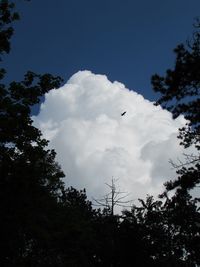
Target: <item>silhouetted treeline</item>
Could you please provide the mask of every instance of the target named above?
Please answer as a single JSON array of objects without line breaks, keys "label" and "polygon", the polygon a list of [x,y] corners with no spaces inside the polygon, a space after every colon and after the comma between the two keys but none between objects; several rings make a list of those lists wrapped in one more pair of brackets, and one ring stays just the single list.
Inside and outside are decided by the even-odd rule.
[{"label": "silhouetted treeline", "polygon": [[[108,209],[103,211],[94,209],[91,202],[87,200],[86,192],[77,190],[73,188],[66,188],[62,180],[64,175],[59,165],[55,160],[55,151],[47,149],[48,140],[43,139],[40,131],[33,126],[30,116],[32,106],[40,101],[41,96],[53,88],[58,88],[63,80],[59,77],[55,77],[49,74],[40,75],[29,71],[21,82],[14,81],[8,85],[2,84],[6,71],[2,68],[0,72],[1,83],[0,88],[0,267],[14,267],[35,266],[39,267],[90,266],[121,266],[125,267],[134,266],[193,267],[200,265],[200,227],[199,198],[191,196],[191,189],[198,188],[200,177],[199,171],[200,167],[199,155],[186,155],[186,161],[179,165],[174,164],[178,173],[178,179],[167,182],[165,191],[157,201],[150,196],[144,200],[140,200],[140,205],[132,207],[131,211],[125,211],[119,215],[115,215]],[[158,104],[164,104],[176,99],[169,108],[176,118],[179,114],[183,114],[191,121],[188,126],[180,130],[179,138],[186,147],[193,144],[199,151],[200,131],[200,102],[199,98],[200,78],[200,44],[199,25],[196,25],[196,32],[193,38],[187,46],[179,45],[175,51],[177,56],[175,68],[167,71],[166,77],[153,76],[152,83],[155,90],[162,94]],[[10,39],[13,33],[12,22],[20,17],[14,10],[14,4],[9,1],[3,0],[0,4],[0,50],[1,58],[10,51]],[[169,198],[169,192],[173,189],[174,194]]]}]

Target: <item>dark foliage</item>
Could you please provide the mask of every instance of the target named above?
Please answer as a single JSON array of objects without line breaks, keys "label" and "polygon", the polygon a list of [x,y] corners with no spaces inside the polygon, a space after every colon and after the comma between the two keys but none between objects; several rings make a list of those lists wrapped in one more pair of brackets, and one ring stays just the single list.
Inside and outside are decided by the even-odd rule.
[{"label": "dark foliage", "polygon": [[13,12],[15,5],[14,3],[6,0],[2,0],[0,3],[0,54],[7,53],[11,52],[10,51],[10,39],[13,34],[14,31],[12,26],[12,22],[19,19],[19,15],[17,12]]},{"label": "dark foliage", "polygon": [[[165,77],[162,77],[156,74],[152,78],[153,89],[161,94],[160,98],[157,102],[157,104],[161,104],[166,108],[171,111],[175,119],[180,115],[184,115],[188,122],[185,127],[181,128],[178,136],[181,140],[181,144],[186,148],[194,144],[198,152],[200,148],[200,75],[200,31],[199,33],[200,26],[198,18],[195,25],[195,31],[192,40],[188,41],[187,45],[179,44],[174,51],[176,55],[176,60],[174,68],[167,70]],[[198,153],[196,156],[192,155],[187,155],[186,163],[182,164],[177,168],[179,176],[175,182],[172,181],[166,184],[167,191],[180,186],[189,190],[196,186],[200,181],[200,177],[199,173],[200,167],[199,163],[200,161]]]},{"label": "dark foliage", "polygon": [[[191,40],[185,45],[178,45],[174,51],[176,55],[176,61],[173,69],[167,70],[166,75],[162,77],[156,74],[152,78],[152,84],[155,91],[160,93],[160,98],[156,104],[160,104],[172,112],[174,119],[180,115],[184,115],[188,122],[185,127],[181,128],[178,137],[181,141],[181,144],[186,148],[191,146],[196,147],[196,155],[192,154],[185,154],[185,162],[180,162],[180,164],[173,163],[173,166],[176,168],[178,176],[175,180],[168,181],[165,185],[166,191],[160,196],[166,200],[164,208],[164,215],[167,220],[169,237],[166,239],[169,243],[168,247],[173,255],[174,259],[179,261],[178,266],[199,266],[200,262],[199,254],[200,234],[200,227],[199,221],[200,217],[199,210],[199,198],[192,196],[191,190],[195,188],[198,193],[198,185],[200,182],[200,160],[199,156],[200,142],[200,65],[200,26],[198,18],[195,25],[195,31]],[[168,192],[175,189],[175,193],[171,199],[168,198]]]}]

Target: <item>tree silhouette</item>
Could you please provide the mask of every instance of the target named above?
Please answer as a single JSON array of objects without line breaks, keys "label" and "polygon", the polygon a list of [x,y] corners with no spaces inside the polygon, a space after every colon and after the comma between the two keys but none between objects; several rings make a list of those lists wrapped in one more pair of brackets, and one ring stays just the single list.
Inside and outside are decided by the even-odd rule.
[{"label": "tree silhouette", "polygon": [[[62,79],[49,74],[39,75],[32,72],[27,72],[23,81],[19,82],[12,82],[7,86],[2,83],[0,85],[0,215],[1,219],[0,226],[1,245],[0,249],[1,253],[1,262],[2,266],[11,266],[38,265],[41,260],[44,250],[47,245],[54,223],[51,219],[54,217],[54,213],[64,185],[61,179],[64,175],[58,164],[55,161],[55,151],[46,149],[48,142],[42,138],[41,132],[32,125],[31,115],[31,106],[39,102],[42,95],[52,89],[60,86]],[[12,22],[19,18],[18,14],[13,12],[14,4],[8,1],[1,1],[0,6],[0,54],[9,53],[10,49],[10,39],[13,33]],[[5,70],[1,68],[1,82],[5,74]]]},{"label": "tree silhouette", "polygon": [[[189,190],[200,182],[200,176],[199,172],[200,168],[200,159],[198,151],[200,148],[200,97],[199,99],[200,91],[200,31],[199,33],[200,25],[198,18],[195,25],[195,31],[192,38],[186,45],[180,44],[175,50],[176,57],[175,68],[167,70],[165,78],[157,75],[152,76],[152,81],[153,89],[161,94],[160,98],[157,102],[157,104],[161,104],[171,112],[175,118],[183,114],[188,121],[185,127],[181,128],[178,136],[181,140],[181,144],[188,147],[194,144],[197,150],[197,155],[186,155],[186,163],[177,164],[179,176],[175,183],[171,182],[167,184],[167,189],[172,189],[173,187],[182,186],[186,189],[186,183]],[[187,167],[188,164],[193,164],[191,165]]]},{"label": "tree silhouette", "polygon": [[[173,69],[167,70],[166,75],[162,77],[156,74],[152,78],[152,84],[155,91],[160,93],[160,98],[156,104],[160,104],[172,112],[174,119],[180,115],[184,115],[188,121],[185,127],[181,128],[178,137],[181,141],[181,144],[186,148],[191,146],[196,147],[196,154],[189,154],[185,153],[185,161],[172,164],[177,170],[178,177],[170,181],[165,184],[166,189],[161,196],[166,202],[164,213],[167,221],[169,235],[168,240],[170,243],[171,251],[170,253],[180,266],[199,266],[199,229],[198,225],[200,216],[199,211],[199,198],[192,196],[191,189],[198,188],[200,180],[200,159],[199,155],[200,143],[200,81],[200,31],[199,33],[200,26],[198,18],[195,25],[195,31],[191,40],[187,41],[186,45],[181,44],[175,49],[176,59],[175,65]],[[171,198],[168,197],[168,192],[175,189],[175,192]]]},{"label": "tree silhouette", "polygon": [[0,54],[9,53],[10,51],[10,39],[13,34],[14,30],[12,26],[12,22],[19,19],[19,15],[17,12],[13,12],[15,5],[14,3],[6,0],[2,0],[0,3]]},{"label": "tree silhouette", "polygon": [[108,213],[109,214],[114,215],[114,210],[116,206],[124,208],[131,207],[131,200],[125,200],[129,195],[129,193],[123,192],[119,190],[117,190],[116,185],[117,180],[113,178],[112,177],[111,184],[106,183],[106,184],[110,190],[109,192],[100,199],[97,199],[93,198],[93,199],[96,204],[93,204],[100,207],[104,207],[104,212]]}]

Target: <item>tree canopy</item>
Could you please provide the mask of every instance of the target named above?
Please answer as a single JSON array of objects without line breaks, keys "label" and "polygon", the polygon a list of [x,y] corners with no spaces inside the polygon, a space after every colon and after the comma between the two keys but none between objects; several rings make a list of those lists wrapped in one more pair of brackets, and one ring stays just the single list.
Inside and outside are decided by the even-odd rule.
[{"label": "tree canopy", "polygon": [[197,150],[197,154],[186,155],[186,163],[175,166],[178,167],[178,171],[179,176],[175,183],[168,183],[166,188],[171,189],[180,185],[183,188],[191,189],[200,182],[200,177],[199,173],[200,165],[200,160],[198,151],[200,148],[200,78],[200,23],[198,18],[194,24],[195,30],[191,40],[187,41],[187,43],[178,45],[174,50],[176,57],[175,65],[173,69],[168,69],[165,76],[163,77],[156,74],[152,77],[153,90],[160,93],[160,97],[156,104],[161,104],[165,108],[172,112],[174,119],[180,115],[183,115],[187,121],[186,126],[180,129],[178,138],[180,138],[182,145],[186,148],[191,146],[195,146]]},{"label": "tree canopy", "polygon": [[[185,162],[177,163],[172,164],[176,168],[178,176],[165,184],[166,190],[160,197],[166,198],[166,214],[169,216],[170,224],[175,226],[176,231],[170,237],[172,244],[175,245],[173,251],[177,250],[179,254],[182,250],[182,259],[187,266],[192,266],[199,265],[199,258],[198,254],[199,246],[199,221],[200,217],[199,210],[199,203],[200,199],[197,194],[195,196],[193,189],[199,193],[198,186],[200,182],[200,159],[199,155],[200,143],[200,70],[200,27],[199,18],[194,25],[195,30],[191,39],[184,44],[178,45],[174,50],[176,57],[174,69],[168,69],[164,77],[157,75],[152,76],[152,83],[154,91],[159,92],[160,97],[156,104],[161,104],[165,108],[172,112],[174,118],[183,115],[187,121],[186,126],[180,129],[178,138],[181,140],[181,144],[186,148],[191,147],[197,151],[192,154],[185,153]],[[168,192],[175,189],[175,193],[171,199],[168,198]]]}]

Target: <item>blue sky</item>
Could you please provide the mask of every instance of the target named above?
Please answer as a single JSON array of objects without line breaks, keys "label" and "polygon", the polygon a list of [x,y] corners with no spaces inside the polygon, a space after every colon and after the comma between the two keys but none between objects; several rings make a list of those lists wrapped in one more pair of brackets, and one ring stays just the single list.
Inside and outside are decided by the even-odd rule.
[{"label": "blue sky", "polygon": [[4,63],[8,71],[8,78],[11,80],[18,80],[22,79],[23,75],[28,69],[40,73],[50,73],[62,76],[66,82],[71,75],[80,70],[90,70],[95,73],[102,74],[106,74],[111,81],[117,80],[123,82],[128,88],[140,93],[146,98],[154,101],[157,97],[153,92],[151,88],[150,79],[152,74],[157,73],[163,74],[167,68],[173,66],[174,60],[173,49],[179,43],[186,40],[192,33],[192,25],[194,18],[199,15],[200,7],[200,0],[170,0],[166,1],[154,0],[82,0],[61,0],[57,1],[53,0],[36,0],[29,2],[18,0],[16,4],[18,10],[21,15],[21,20],[15,24],[15,34],[12,40],[12,50],[10,54],[5,57]]}]

